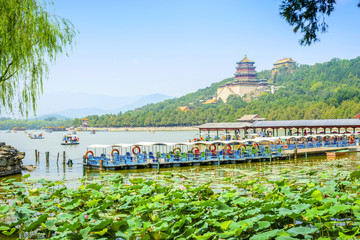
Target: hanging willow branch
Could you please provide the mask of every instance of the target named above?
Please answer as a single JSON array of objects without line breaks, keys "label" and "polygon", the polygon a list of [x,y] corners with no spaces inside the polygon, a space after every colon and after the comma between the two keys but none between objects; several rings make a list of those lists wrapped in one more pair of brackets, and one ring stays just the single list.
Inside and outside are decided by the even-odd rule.
[{"label": "hanging willow branch", "polygon": [[0,92],[0,111],[14,112],[14,106],[18,107],[21,115],[28,115],[29,108],[35,112],[36,106],[36,101],[42,92],[43,86],[43,79],[48,77],[48,65],[55,61],[58,54],[66,50],[67,46],[72,46],[76,32],[71,22],[55,15],[49,12],[46,8],[52,5],[45,2],[42,4],[35,0],[0,0]]}]

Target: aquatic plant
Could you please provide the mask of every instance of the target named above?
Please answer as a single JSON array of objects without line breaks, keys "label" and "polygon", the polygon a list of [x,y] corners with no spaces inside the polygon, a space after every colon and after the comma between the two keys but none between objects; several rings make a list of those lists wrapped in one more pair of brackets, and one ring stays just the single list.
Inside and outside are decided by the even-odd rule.
[{"label": "aquatic plant", "polygon": [[288,171],[283,171],[278,179],[271,179],[269,175],[247,178],[241,175],[223,178],[223,186],[233,186],[227,190],[223,188],[217,191],[211,187],[212,181],[198,184],[181,175],[168,173],[145,178],[131,178],[125,181],[123,176],[117,174],[90,181],[80,178],[81,184],[78,188],[68,188],[63,182],[44,180],[24,180],[20,182],[9,180],[1,186],[7,191],[0,209],[0,231],[5,235],[14,235],[20,238],[73,239],[224,239],[288,239],[309,238],[320,239],[351,238],[358,235],[360,223],[360,170],[349,173],[335,171],[330,173],[316,173],[309,171],[310,179],[301,182],[287,177]]}]

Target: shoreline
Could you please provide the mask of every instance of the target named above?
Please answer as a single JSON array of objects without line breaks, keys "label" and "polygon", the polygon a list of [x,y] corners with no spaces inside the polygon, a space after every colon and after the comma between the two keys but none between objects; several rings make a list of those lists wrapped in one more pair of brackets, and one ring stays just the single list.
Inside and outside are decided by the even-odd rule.
[{"label": "shoreline", "polygon": [[124,132],[129,131],[135,132],[154,131],[154,132],[159,131],[198,131],[198,128],[196,127],[118,127],[120,128],[112,127],[102,127],[104,128],[96,127],[88,127],[85,131],[89,131],[93,130],[98,131],[120,132]]}]

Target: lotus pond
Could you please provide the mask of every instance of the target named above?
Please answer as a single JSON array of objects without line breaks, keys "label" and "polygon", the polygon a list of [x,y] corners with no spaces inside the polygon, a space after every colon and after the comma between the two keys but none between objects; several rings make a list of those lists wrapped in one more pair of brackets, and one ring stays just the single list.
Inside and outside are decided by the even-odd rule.
[{"label": "lotus pond", "polygon": [[75,182],[70,180],[62,181],[39,179],[30,179],[27,174],[20,179],[7,179],[1,183],[0,208],[0,239],[166,239],[315,239],[354,238],[358,237],[360,222],[360,161],[358,156],[353,155],[345,159],[327,160],[323,157],[310,160],[284,161],[269,163],[258,163],[202,167],[162,170],[158,175],[155,171],[135,172],[107,172],[94,176],[96,172],[87,172],[84,177]]}]

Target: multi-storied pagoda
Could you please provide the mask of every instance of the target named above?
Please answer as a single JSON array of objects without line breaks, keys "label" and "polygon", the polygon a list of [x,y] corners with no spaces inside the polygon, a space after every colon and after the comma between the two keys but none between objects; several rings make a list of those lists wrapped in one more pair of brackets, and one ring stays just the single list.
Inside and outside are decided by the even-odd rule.
[{"label": "multi-storied pagoda", "polygon": [[257,78],[257,74],[255,70],[254,62],[248,59],[246,55],[245,56],[241,61],[237,62],[236,72],[235,74],[234,83],[245,84],[257,84],[258,82]]},{"label": "multi-storied pagoda", "polygon": [[225,103],[230,95],[237,95],[241,97],[247,96],[248,102],[252,98],[257,98],[265,89],[268,84],[266,80],[262,79],[261,80],[257,79],[257,74],[255,70],[254,62],[248,59],[246,55],[241,61],[237,62],[235,77],[233,82],[229,82],[226,84],[219,87],[217,91],[217,99],[222,99]]}]

